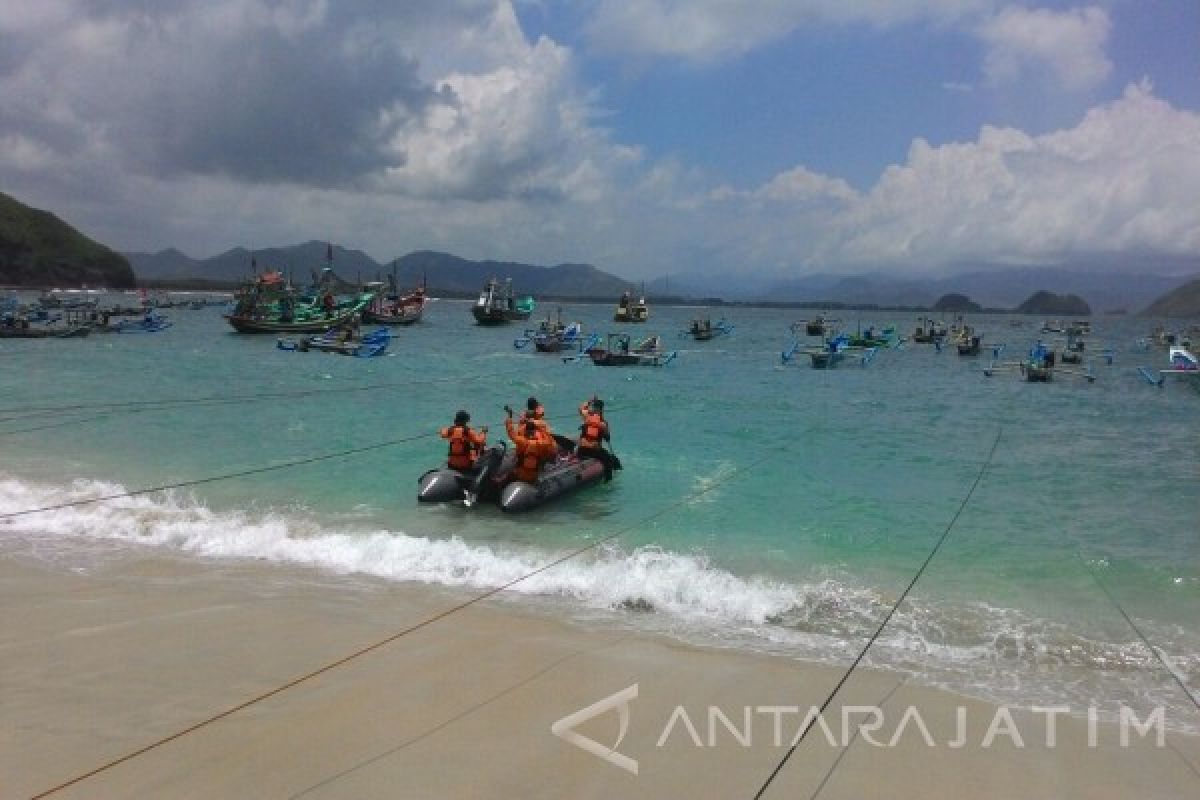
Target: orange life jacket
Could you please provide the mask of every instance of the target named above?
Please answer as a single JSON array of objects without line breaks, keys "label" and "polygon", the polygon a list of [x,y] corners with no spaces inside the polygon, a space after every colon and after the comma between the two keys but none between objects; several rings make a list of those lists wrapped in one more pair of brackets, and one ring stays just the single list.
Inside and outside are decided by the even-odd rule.
[{"label": "orange life jacket", "polygon": [[485,441],[485,436],[476,433],[466,426],[452,426],[441,430],[441,437],[449,440],[449,449],[447,463],[450,468],[459,470],[470,469],[478,458],[478,453]]},{"label": "orange life jacket", "polygon": [[607,424],[602,415],[595,412],[589,412],[584,417],[584,421],[581,427],[581,435],[579,439],[579,447],[586,448],[599,448],[607,431]]},{"label": "orange life jacket", "polygon": [[545,411],[543,406],[538,405],[536,409],[532,411],[527,410],[523,412],[518,422],[519,429],[523,429],[525,423],[531,421],[542,431],[549,432],[549,424],[544,420]]},{"label": "orange life jacket", "polygon": [[514,478],[519,481],[534,483],[537,479],[541,464],[557,453],[557,446],[550,437],[540,431],[531,437],[524,435],[510,418],[506,423],[507,430],[516,447],[517,455],[517,463],[513,471]]}]

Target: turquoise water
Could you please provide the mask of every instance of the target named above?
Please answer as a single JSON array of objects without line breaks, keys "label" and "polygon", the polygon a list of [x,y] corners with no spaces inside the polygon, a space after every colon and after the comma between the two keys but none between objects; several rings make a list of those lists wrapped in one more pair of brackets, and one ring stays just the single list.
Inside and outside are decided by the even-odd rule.
[{"label": "turquoise water", "polygon": [[[604,369],[513,348],[521,329],[474,327],[466,303],[438,300],[420,325],[399,330],[387,357],[367,360],[275,350],[273,337],[232,334],[217,309],[168,311],[175,327],[155,335],[95,335],[85,340],[0,341],[0,513],[88,496],[221,474],[434,431],[461,407],[502,436],[503,407],[536,394],[560,431],[573,433],[575,408],[594,393],[608,401],[614,448],[626,466],[615,481],[524,516],[416,504],[416,479],[444,458],[444,444],[434,436],[353,456],[163,494],[0,521],[2,550],[75,564],[101,549],[109,555],[151,546],[198,558],[251,558],[311,564],[312,568],[466,587],[499,586],[560,553],[628,528],[615,542],[515,587],[524,600],[564,614],[664,631],[698,643],[760,649],[812,660],[846,662],[876,626],[956,513],[999,433],[995,456],[943,549],[871,654],[870,663],[912,673],[926,682],[1006,702],[1164,703],[1174,726],[1196,728],[1195,710],[1095,584],[1089,565],[1193,688],[1200,684],[1200,393],[1186,385],[1148,386],[1134,366],[1164,366],[1166,353],[1134,346],[1150,327],[1144,319],[1097,318],[1091,346],[1117,348],[1112,367],[1097,358],[1095,384],[1063,378],[1049,385],[1025,384],[1011,374],[982,375],[990,355],[968,359],[921,344],[883,353],[869,366],[824,371],[780,364],[779,353],[793,340],[787,326],[806,312],[733,309],[734,335],[700,344],[678,336],[695,309],[653,308],[650,323],[626,330],[662,334],[681,356],[664,369]],[[1006,316],[969,321],[1014,358],[1032,345],[1040,319],[1012,329]],[[844,326],[894,323],[907,333],[916,315],[843,312]],[[564,316],[606,332],[611,306],[564,306]],[[202,399],[309,390],[313,395],[208,403]],[[191,404],[104,410],[99,404],[182,399]],[[12,409],[84,405],[68,415]]]}]

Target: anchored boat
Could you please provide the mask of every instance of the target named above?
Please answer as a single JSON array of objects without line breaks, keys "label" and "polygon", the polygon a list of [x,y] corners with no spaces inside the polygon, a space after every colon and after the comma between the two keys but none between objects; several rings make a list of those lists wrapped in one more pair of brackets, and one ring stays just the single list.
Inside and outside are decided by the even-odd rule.
[{"label": "anchored boat", "polygon": [[339,278],[327,266],[312,288],[302,294],[285,282],[283,274],[275,270],[256,277],[235,293],[234,309],[225,317],[238,333],[320,333],[348,324],[362,313],[378,294],[380,286],[358,287]]},{"label": "anchored boat", "polygon": [[535,307],[535,303],[532,297],[524,297],[519,301],[514,297],[511,278],[501,283],[494,278],[489,279],[472,309],[472,313],[479,325],[499,325],[514,321],[527,320],[531,315]]},{"label": "anchored boat", "polygon": [[793,343],[792,347],[781,353],[782,364],[791,364],[798,355],[808,355],[813,369],[831,369],[848,360],[854,360],[864,367],[870,363],[878,352],[878,347],[862,347],[850,345],[850,336],[844,333],[827,339],[821,347],[802,346],[798,343]]},{"label": "anchored boat", "polygon": [[383,355],[390,341],[391,334],[388,328],[382,327],[358,337],[351,328],[330,332],[321,336],[305,337],[299,340],[280,339],[276,342],[279,350],[304,352],[313,351],[329,352],[363,358]]},{"label": "anchored boat", "polygon": [[1164,384],[1166,378],[1173,375],[1179,378],[1190,379],[1196,386],[1200,388],[1200,361],[1194,353],[1184,347],[1170,347],[1169,352],[1169,368],[1158,370],[1156,375],[1154,371],[1146,367],[1139,367],[1138,371],[1147,382],[1160,386]]},{"label": "anchored boat", "polygon": [[651,366],[656,367],[665,366],[677,356],[677,351],[666,351],[660,336],[651,336],[634,345],[629,334],[615,333],[608,336],[607,346],[601,348],[598,344],[585,351],[596,366]]},{"label": "anchored boat", "polygon": [[526,330],[524,336],[514,340],[514,348],[521,349],[532,343],[537,352],[557,353],[566,350],[576,350],[581,346],[583,339],[582,323],[577,321],[568,325],[563,322],[561,307],[553,318],[549,316],[539,324],[537,329]]},{"label": "anchored boat", "polygon": [[707,316],[698,318],[692,320],[688,328],[681,335],[691,335],[696,341],[706,341],[714,338],[732,333],[734,326],[730,325],[723,318],[714,324]]},{"label": "anchored boat", "polygon": [[620,323],[643,323],[648,320],[649,310],[643,289],[636,302],[633,298],[633,294],[629,291],[623,292],[614,314],[614,321]]},{"label": "anchored boat", "polygon": [[420,320],[428,300],[424,283],[407,293],[401,293],[398,289],[395,274],[388,276],[388,286],[375,297],[363,311],[363,321],[370,324],[389,325],[412,325]]}]

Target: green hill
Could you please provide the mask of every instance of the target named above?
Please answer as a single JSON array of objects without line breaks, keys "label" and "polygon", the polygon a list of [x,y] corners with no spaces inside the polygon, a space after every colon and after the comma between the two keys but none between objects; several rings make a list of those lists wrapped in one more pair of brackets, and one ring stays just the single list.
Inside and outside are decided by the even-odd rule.
[{"label": "green hill", "polygon": [[1169,317],[1180,317],[1185,318],[1200,317],[1200,277],[1190,281],[1161,296],[1152,303],[1142,312],[1142,316]]},{"label": "green hill", "polygon": [[1074,316],[1087,316],[1091,314],[1091,308],[1080,296],[1073,294],[1060,295],[1043,290],[1034,293],[1023,303],[1015,309],[1017,313],[1032,315]]},{"label": "green hill", "polygon": [[49,212],[29,207],[0,192],[0,284],[51,287],[70,287],[85,284],[92,287],[129,288],[134,286],[134,275],[128,260],[123,256],[85,236]]}]

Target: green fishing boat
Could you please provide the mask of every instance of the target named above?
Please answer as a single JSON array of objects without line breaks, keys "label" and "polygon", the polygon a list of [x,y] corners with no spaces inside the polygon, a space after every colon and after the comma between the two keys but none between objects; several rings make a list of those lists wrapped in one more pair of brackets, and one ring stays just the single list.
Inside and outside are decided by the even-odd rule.
[{"label": "green fishing boat", "polygon": [[357,286],[341,280],[327,267],[311,288],[302,293],[291,286],[277,270],[256,277],[236,293],[234,310],[225,317],[238,333],[289,333],[324,332],[349,322],[362,313],[378,295],[381,285]]}]

